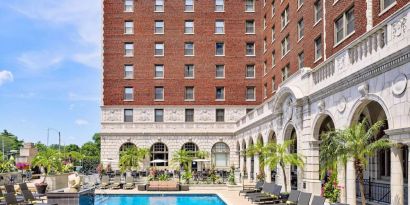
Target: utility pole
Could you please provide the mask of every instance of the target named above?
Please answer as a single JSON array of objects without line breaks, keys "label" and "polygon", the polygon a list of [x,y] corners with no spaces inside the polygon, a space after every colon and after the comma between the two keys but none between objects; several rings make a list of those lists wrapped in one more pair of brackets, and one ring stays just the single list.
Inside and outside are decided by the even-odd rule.
[{"label": "utility pole", "polygon": [[60,132],[58,132],[59,140],[59,152],[61,155],[61,136]]},{"label": "utility pole", "polygon": [[5,153],[4,150],[5,152],[4,147],[4,137],[6,136],[2,135],[2,151],[3,155],[2,158],[4,162],[5,158]]}]

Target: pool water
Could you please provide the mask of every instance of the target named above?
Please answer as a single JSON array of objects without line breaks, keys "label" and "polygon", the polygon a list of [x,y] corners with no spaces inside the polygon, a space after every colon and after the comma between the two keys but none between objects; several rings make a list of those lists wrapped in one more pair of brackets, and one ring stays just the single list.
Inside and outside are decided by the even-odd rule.
[{"label": "pool water", "polygon": [[212,194],[143,194],[139,195],[95,195],[95,205],[226,205],[226,203],[220,199],[218,195]]}]

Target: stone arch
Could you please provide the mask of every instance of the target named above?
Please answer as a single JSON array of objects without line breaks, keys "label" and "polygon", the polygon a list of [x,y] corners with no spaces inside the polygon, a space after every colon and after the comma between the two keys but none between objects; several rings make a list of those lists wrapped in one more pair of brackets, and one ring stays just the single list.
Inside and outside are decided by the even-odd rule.
[{"label": "stone arch", "polygon": [[[251,155],[253,156],[250,156],[250,170],[249,174],[251,175],[249,175],[251,180],[254,180],[255,170],[255,156]],[[249,144],[248,148],[254,145],[254,141],[252,137],[250,137],[248,141],[248,146]]]},{"label": "stone arch", "polygon": [[121,153],[121,152],[133,147],[137,147],[134,143],[130,142],[126,142],[122,144],[121,145],[119,148],[119,153]]},{"label": "stone arch", "polygon": [[[298,134],[296,128],[292,123],[288,123],[283,131],[283,140],[293,140],[293,144],[289,146],[288,151],[290,153],[298,153]],[[287,171],[289,172],[288,184],[290,180],[291,189],[298,189],[298,185],[302,178],[302,173],[300,173],[300,169],[296,166],[290,166]]]},{"label": "stone arch", "polygon": [[230,147],[224,142],[216,142],[212,147],[211,151],[211,155],[212,163],[216,165],[214,166],[218,168],[223,168],[227,169],[229,168],[230,156]]},{"label": "stone arch", "polygon": [[291,97],[295,99],[295,100],[303,98],[304,96],[300,89],[294,86],[285,86],[287,87],[283,87],[274,95],[278,97],[276,97],[274,103],[273,112],[274,114],[281,113],[282,113],[282,106],[285,101],[288,97]]},{"label": "stone arch", "polygon": [[255,139],[256,143],[260,143],[261,142],[263,144],[265,144],[263,138],[262,134],[260,132],[257,136],[256,141]]},{"label": "stone arch", "polygon": [[154,163],[150,163],[150,166],[168,166],[169,160],[169,150],[166,144],[162,142],[155,142],[157,143],[153,143],[150,147],[150,161],[157,160],[163,160],[167,162]]},{"label": "stone arch", "polygon": [[[313,131],[312,135],[313,137],[316,141],[320,141],[320,135],[325,131],[330,131],[332,128],[334,131],[335,127],[335,121],[332,119],[334,119],[331,114],[326,112],[326,113],[321,114],[317,115],[315,119],[312,127],[313,127]],[[324,129],[326,128],[321,126],[329,126],[328,129]]]},{"label": "stone arch", "polygon": [[393,121],[392,117],[386,104],[382,98],[376,95],[372,94],[368,94],[367,98],[357,100],[352,107],[351,111],[349,114],[348,120],[348,124],[346,125],[350,125],[357,122],[360,117],[361,112],[365,109],[366,106],[372,102],[376,102],[379,106],[380,105],[386,116],[387,122],[390,129],[394,128]]},{"label": "stone arch", "polygon": [[277,138],[276,134],[273,130],[269,130],[268,137],[268,143],[275,142],[277,142]]}]

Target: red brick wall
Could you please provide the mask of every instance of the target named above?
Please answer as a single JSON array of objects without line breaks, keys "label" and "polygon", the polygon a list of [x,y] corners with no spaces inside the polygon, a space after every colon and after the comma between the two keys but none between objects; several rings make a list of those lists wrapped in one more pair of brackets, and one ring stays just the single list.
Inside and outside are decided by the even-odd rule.
[{"label": "red brick wall", "polygon": [[409,0],[396,0],[396,5],[395,5],[386,11],[381,14],[380,1],[381,0],[373,0],[373,22],[374,26],[375,26],[388,17],[398,10],[403,7],[410,2]]},{"label": "red brick wall", "polygon": [[[245,19],[255,19],[256,27],[261,27],[261,19],[258,15],[261,1],[256,1],[256,13],[245,13],[245,1],[238,2],[229,0],[225,0],[225,12],[221,13],[214,12],[214,1],[195,1],[195,13],[184,13],[184,0],[165,0],[165,13],[153,13],[154,1],[134,1],[134,12],[130,13],[123,12],[123,2],[116,0],[104,0],[104,105],[238,105],[256,105],[261,103],[263,96],[256,94],[256,101],[248,102],[245,99],[246,86],[255,86],[258,93],[261,89],[261,66],[257,57],[245,57],[245,46],[247,41],[254,41],[256,45],[256,56],[261,56],[261,44],[259,34],[253,35],[245,35]],[[134,80],[123,80],[123,64],[134,63]],[[123,86],[134,86],[134,102],[123,102]],[[195,102],[184,102],[184,96],[185,86],[195,86]],[[184,79],[184,64],[195,64],[195,80]],[[216,18],[225,20],[225,35],[214,35],[214,27]],[[255,64],[257,77],[253,80],[245,79],[245,64]],[[123,42],[134,42],[134,58],[124,58]],[[164,102],[154,102],[154,86],[163,86],[165,91]],[[165,35],[154,35],[154,20],[165,20]],[[195,35],[184,35],[184,20],[195,20]],[[165,57],[154,57],[154,42],[165,42]],[[184,57],[184,45],[186,41],[194,42],[195,48],[195,57]],[[165,75],[163,80],[154,79],[154,64],[164,64]],[[134,20],[134,35],[124,35],[123,24],[125,20]],[[215,86],[225,86],[225,101],[221,102],[215,101]],[[215,57],[215,45],[216,41],[223,41],[225,45],[225,57]],[[225,64],[225,79],[215,79],[215,64]]]}]

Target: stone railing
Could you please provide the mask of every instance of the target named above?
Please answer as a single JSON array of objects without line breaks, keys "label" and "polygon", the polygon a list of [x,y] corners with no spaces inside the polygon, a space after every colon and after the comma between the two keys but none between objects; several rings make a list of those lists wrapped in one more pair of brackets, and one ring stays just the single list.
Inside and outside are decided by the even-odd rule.
[{"label": "stone railing", "polygon": [[271,97],[271,98],[265,101],[264,103],[257,107],[255,109],[248,113],[236,122],[236,129],[238,129],[238,130],[251,124],[254,122],[259,120],[271,114],[272,112],[274,97]]},{"label": "stone railing", "polygon": [[334,75],[335,69],[334,61],[332,60],[330,61],[328,61],[324,64],[319,65],[313,72],[312,70],[312,75],[314,83],[316,84]]},{"label": "stone railing", "polygon": [[111,122],[109,123],[102,123],[101,128],[102,132],[106,132],[113,133],[117,132],[124,133],[134,133],[136,129],[140,132],[165,133],[182,133],[187,132],[188,129],[191,132],[205,133],[209,132],[209,133],[213,132],[224,133],[231,133],[234,131],[236,123],[234,122],[223,122],[219,123],[211,122],[207,123],[207,122],[196,123],[176,122],[169,123],[165,122],[159,123],[124,123],[120,122],[116,123]]},{"label": "stone railing", "polygon": [[387,25],[384,26],[374,31],[375,32],[371,32],[359,39],[359,41],[352,45],[348,47],[349,60],[352,65],[357,62],[370,55],[377,52],[383,48],[384,48],[387,42],[386,38],[387,32],[386,33],[387,27]]}]

